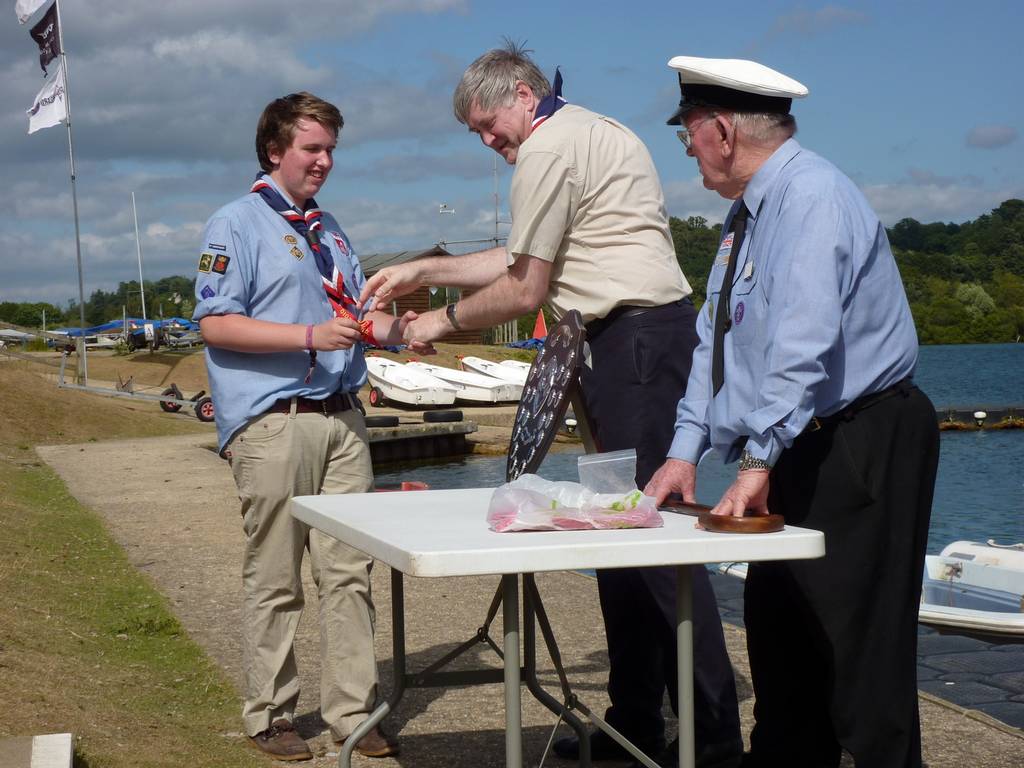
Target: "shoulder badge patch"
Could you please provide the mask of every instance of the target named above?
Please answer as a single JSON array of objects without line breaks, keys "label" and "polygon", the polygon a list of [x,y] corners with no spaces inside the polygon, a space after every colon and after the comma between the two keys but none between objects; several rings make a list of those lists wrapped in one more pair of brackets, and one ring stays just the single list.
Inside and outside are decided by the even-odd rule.
[{"label": "shoulder badge patch", "polygon": [[209,299],[215,295],[215,291],[208,285],[204,286],[200,293],[201,296],[204,300]]},{"label": "shoulder badge patch", "polygon": [[226,251],[226,246],[222,244],[208,243],[208,249],[215,250],[223,252]]},{"label": "shoulder badge patch", "polygon": [[343,256],[347,256],[349,253],[349,248],[344,238],[340,233],[331,231],[330,233]]},{"label": "shoulder badge patch", "polygon": [[203,253],[200,257],[198,265],[198,272],[208,273],[210,272],[214,257],[212,253]]},{"label": "shoulder badge patch", "polygon": [[291,255],[292,255],[298,260],[302,260],[304,255],[301,249],[296,246],[293,246],[290,251]]},{"label": "shoulder badge patch", "polygon": [[217,254],[212,265],[212,271],[219,274],[225,274],[230,260],[229,256],[222,254]]}]

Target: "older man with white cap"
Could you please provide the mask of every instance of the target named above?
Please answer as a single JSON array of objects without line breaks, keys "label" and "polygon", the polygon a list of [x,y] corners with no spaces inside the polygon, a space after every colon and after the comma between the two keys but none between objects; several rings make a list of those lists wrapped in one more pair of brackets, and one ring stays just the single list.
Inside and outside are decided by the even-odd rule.
[{"label": "older man with white cap", "polygon": [[750,565],[745,587],[745,619],[755,703],[751,748],[743,766],[837,766],[845,749],[860,767],[921,766],[916,687],[916,615],[938,455],[938,434],[934,407],[913,382],[918,338],[884,228],[857,187],[833,165],[796,143],[791,101],[808,95],[803,85],[756,62],[679,56],[668,63],[679,75],[682,100],[668,123],[683,126],[677,135],[698,165],[704,185],[732,202],[698,324],[700,338],[667,460],[645,489],[661,501],[673,490],[693,501],[697,461],[712,446],[729,462],[739,459],[738,474],[713,511],[720,515],[781,513],[788,523],[823,530],[828,554],[821,560]]}]

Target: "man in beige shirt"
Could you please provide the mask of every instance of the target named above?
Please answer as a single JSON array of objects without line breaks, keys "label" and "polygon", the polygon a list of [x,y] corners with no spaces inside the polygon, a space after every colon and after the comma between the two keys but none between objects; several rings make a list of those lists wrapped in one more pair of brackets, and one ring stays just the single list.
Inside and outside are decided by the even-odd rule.
[{"label": "man in beige shirt", "polygon": [[[406,341],[430,342],[461,328],[485,328],[535,311],[544,302],[558,318],[574,308],[583,316],[592,359],[581,375],[584,400],[598,446],[604,451],[633,448],[637,451],[637,485],[642,488],[664,459],[672,439],[676,405],[685,390],[696,336],[691,290],[676,261],[660,182],[647,149],[629,129],[612,119],[566,103],[561,97],[561,75],[556,73],[554,89],[522,49],[512,44],[479,57],[465,72],[453,98],[456,117],[515,168],[510,195],[512,226],[507,245],[463,256],[422,259],[382,270],[369,279],[359,299],[388,302],[423,285],[474,288],[473,294],[442,309],[423,314],[405,328]],[[673,568],[599,570],[598,585],[610,657],[608,722],[644,751],[657,756],[665,747],[662,701],[666,687],[676,711],[675,576]],[[735,686],[713,593],[704,567],[694,568],[695,706],[698,766],[724,768],[738,764],[742,750]],[[589,738],[593,759],[620,759],[629,755],[600,730]],[[555,752],[566,759],[579,756],[577,739],[565,738],[555,743]]]}]

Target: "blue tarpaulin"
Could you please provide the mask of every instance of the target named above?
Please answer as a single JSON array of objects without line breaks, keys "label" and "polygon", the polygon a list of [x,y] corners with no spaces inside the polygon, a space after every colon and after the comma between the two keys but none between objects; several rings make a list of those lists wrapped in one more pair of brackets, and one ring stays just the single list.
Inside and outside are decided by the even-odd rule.
[{"label": "blue tarpaulin", "polygon": [[542,338],[537,338],[508,343],[504,346],[520,349],[529,349],[540,350],[543,346],[546,339],[546,336]]},{"label": "blue tarpaulin", "polygon": [[[166,318],[162,320],[149,320],[130,316],[127,320],[129,332],[136,333],[142,333],[146,324],[169,331],[199,331],[199,324],[185,318],[176,317]],[[87,336],[102,334],[110,334],[122,332],[123,322],[120,318],[103,324],[86,328],[83,332],[79,327],[71,327],[54,329],[53,332],[66,334],[70,337]]]}]

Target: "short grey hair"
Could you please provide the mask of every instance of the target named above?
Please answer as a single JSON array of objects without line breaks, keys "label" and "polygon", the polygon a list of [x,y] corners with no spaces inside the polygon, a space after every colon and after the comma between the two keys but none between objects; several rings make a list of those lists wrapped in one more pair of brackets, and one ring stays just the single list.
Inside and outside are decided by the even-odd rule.
[{"label": "short grey hair", "polygon": [[467,124],[469,113],[475,103],[479,109],[487,111],[500,107],[509,106],[514,102],[517,83],[521,81],[528,85],[538,99],[542,99],[552,91],[548,80],[529,56],[531,52],[522,45],[506,39],[505,47],[487,52],[474,61],[465,71],[453,97],[454,114],[460,123]]},{"label": "short grey hair", "polygon": [[782,143],[796,134],[797,130],[796,118],[792,114],[733,112],[732,121],[735,127],[742,132],[752,141],[763,144]]}]

